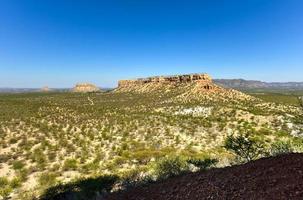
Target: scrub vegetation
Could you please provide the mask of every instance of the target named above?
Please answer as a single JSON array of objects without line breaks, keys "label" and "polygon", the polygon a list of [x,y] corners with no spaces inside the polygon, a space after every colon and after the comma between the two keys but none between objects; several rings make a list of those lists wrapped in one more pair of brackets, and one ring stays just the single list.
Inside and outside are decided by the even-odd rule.
[{"label": "scrub vegetation", "polygon": [[250,100],[238,98],[234,101],[223,101],[221,95],[210,94],[207,99],[200,100],[190,95],[186,101],[178,99],[180,92],[173,91],[169,92],[139,93],[126,92],[62,93],[50,92],[46,93],[0,94],[0,196],[15,199],[29,199],[36,197],[47,198],[51,195],[60,194],[70,191],[76,191],[74,195],[90,197],[140,184],[145,184],[191,171],[202,171],[214,167],[221,167],[270,155],[276,155],[289,152],[301,152],[303,148],[302,142],[303,126],[303,109],[292,97],[276,95],[271,93],[256,96],[262,99],[254,98]]}]

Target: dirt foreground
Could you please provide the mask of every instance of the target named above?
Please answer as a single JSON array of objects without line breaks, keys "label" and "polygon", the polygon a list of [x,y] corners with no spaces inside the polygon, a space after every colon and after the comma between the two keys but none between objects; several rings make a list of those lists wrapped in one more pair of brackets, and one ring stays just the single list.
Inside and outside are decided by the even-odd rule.
[{"label": "dirt foreground", "polygon": [[142,187],[134,188],[124,192],[113,194],[105,199],[114,200],[120,199],[123,200],[166,200],[209,199],[283,199],[298,199],[303,200],[303,154],[289,154],[276,157],[265,158],[242,165],[229,167],[221,169],[213,169],[206,172],[192,173],[172,178],[162,182],[154,183],[150,185]]}]

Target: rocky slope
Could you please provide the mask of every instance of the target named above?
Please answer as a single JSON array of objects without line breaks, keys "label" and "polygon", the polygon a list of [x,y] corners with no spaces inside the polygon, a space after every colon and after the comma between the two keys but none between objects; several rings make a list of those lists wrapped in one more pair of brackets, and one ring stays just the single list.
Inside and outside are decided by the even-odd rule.
[{"label": "rocky slope", "polygon": [[100,91],[100,88],[99,88],[92,84],[88,83],[78,83],[80,84],[76,84],[76,86],[71,90],[74,92],[84,92],[82,93],[89,92],[96,92]]},{"label": "rocky slope", "polygon": [[132,80],[120,80],[118,84],[118,88],[113,91],[118,92],[146,93],[150,93],[171,94],[172,96],[171,101],[180,101],[184,102],[189,101],[201,101],[205,100],[218,101],[229,101],[250,100],[254,100],[254,98],[250,96],[235,90],[231,89],[224,88],[218,85],[213,82],[211,77],[207,74],[189,74],[185,75],[165,76],[159,76],[153,77],[143,78]]},{"label": "rocky slope", "polygon": [[242,165],[229,167],[221,169],[213,169],[206,172],[193,173],[169,179],[165,181],[152,184],[151,185],[138,187],[125,192],[114,194],[106,199],[115,200],[121,199],[126,200],[162,200],[207,199],[292,199],[302,199],[303,193],[303,154],[290,154],[276,157],[265,158]]}]

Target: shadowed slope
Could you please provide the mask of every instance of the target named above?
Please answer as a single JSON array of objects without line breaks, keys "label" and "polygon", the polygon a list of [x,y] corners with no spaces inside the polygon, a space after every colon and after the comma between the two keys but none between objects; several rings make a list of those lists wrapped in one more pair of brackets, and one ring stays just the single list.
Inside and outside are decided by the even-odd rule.
[{"label": "shadowed slope", "polygon": [[186,199],[302,199],[303,195],[303,154],[290,154],[277,157],[265,158],[242,165],[229,167],[222,169],[213,169],[206,172],[194,173],[172,178],[162,182],[152,184],[148,186],[135,188],[125,192],[114,194],[106,199],[112,200],[121,199],[125,200],[129,199],[138,200],[158,200],[163,199],[167,200]]}]

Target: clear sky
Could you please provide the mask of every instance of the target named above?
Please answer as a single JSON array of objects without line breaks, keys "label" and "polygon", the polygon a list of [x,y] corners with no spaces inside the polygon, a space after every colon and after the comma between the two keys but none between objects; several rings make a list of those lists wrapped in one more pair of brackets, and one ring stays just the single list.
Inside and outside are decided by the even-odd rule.
[{"label": "clear sky", "polygon": [[116,85],[117,80],[155,75],[165,75],[202,72],[206,72],[216,78],[237,78],[254,79],[268,81],[303,81],[303,0],[202,0],[198,1],[186,0],[182,1],[174,0],[170,1],[166,0],[95,0],[0,0],[0,87],[71,87],[78,82],[91,82],[103,87],[112,87]]}]

